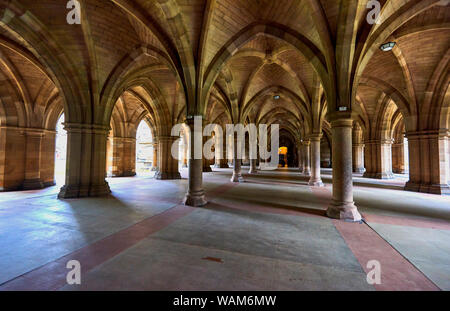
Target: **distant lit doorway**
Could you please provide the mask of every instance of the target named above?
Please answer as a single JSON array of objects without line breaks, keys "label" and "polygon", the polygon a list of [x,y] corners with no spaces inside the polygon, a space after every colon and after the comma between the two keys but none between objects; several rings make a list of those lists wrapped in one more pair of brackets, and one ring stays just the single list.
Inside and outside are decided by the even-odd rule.
[{"label": "distant lit doorway", "polygon": [[278,167],[283,168],[287,168],[288,166],[288,148],[284,146],[279,148],[279,163]]},{"label": "distant lit doorway", "polygon": [[56,131],[55,154],[55,181],[57,185],[63,185],[65,182],[66,165],[67,149],[67,133],[63,124],[66,117],[62,113],[58,120],[56,127]]},{"label": "distant lit doorway", "polygon": [[141,121],[138,127],[136,137],[136,175],[152,175],[155,173],[152,171],[153,161],[153,152],[154,150],[152,133],[149,126],[146,121]]}]

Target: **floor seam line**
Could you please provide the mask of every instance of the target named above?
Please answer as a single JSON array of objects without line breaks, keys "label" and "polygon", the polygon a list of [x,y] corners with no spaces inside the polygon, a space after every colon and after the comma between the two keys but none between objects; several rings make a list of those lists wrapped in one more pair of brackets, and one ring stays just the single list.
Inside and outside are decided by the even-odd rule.
[{"label": "floor seam line", "polygon": [[371,230],[384,241],[397,253],[409,263],[418,271],[428,280],[433,284],[441,291],[444,291],[432,280],[421,270],[412,262],[398,250],[388,241],[382,236],[372,227],[364,220],[363,221],[370,229]]}]

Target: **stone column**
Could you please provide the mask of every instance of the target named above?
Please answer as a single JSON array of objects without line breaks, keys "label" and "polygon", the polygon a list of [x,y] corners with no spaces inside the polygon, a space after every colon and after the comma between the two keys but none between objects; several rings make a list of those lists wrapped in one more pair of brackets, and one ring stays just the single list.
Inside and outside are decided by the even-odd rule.
[{"label": "stone column", "polygon": [[9,191],[21,189],[23,184],[25,172],[26,137],[23,132],[23,128],[21,128],[10,126],[1,126],[0,129],[0,191]]},{"label": "stone column", "polygon": [[353,151],[353,158],[352,156],[353,162],[353,171],[354,173],[358,173],[363,174],[366,170],[364,166],[364,151],[365,145],[361,143],[353,143],[352,149]]},{"label": "stone column", "polygon": [[303,173],[304,167],[304,162],[302,148],[303,148],[302,143],[299,143],[298,147],[298,164],[300,173]]},{"label": "stone column", "polygon": [[309,140],[304,140],[303,143],[303,160],[304,164],[303,175],[308,177],[311,176],[311,171],[310,162],[311,164],[310,155],[310,144],[311,144]]},{"label": "stone column", "polygon": [[65,129],[67,132],[67,151],[65,185],[62,187],[58,196],[60,198],[70,198],[105,195],[111,192],[108,184],[105,180],[106,172],[106,145],[109,127],[99,125],[70,123],[65,122]]},{"label": "stone column", "polygon": [[352,164],[352,129],[353,119],[338,119],[331,122],[332,132],[332,149],[334,152],[332,153],[333,173],[333,189],[332,202],[327,211],[327,215],[332,218],[340,219],[350,221],[361,221],[361,216],[356,207],[353,200]]},{"label": "stone column", "polygon": [[258,161],[258,145],[256,145],[256,149],[254,150],[250,150],[250,146],[251,142],[249,141],[249,153],[250,168],[248,173],[251,174],[257,174],[258,172],[258,167],[257,169]]},{"label": "stone column", "polygon": [[111,175],[113,177],[122,177],[124,173],[123,165],[124,155],[124,145],[123,138],[121,137],[110,137],[109,140],[111,140],[111,165],[112,166]]},{"label": "stone column", "polygon": [[[153,153],[152,168],[151,170],[153,171],[157,171],[158,169],[158,143],[156,142],[154,143],[153,144]],[[154,140],[157,141],[157,139],[155,136]]]},{"label": "stone column", "polygon": [[323,187],[324,185],[321,179],[320,155],[320,145],[322,134],[314,134],[310,136],[311,152],[311,177],[309,181],[309,186]]},{"label": "stone column", "polygon": [[174,179],[182,179],[178,169],[178,160],[172,156],[171,151],[172,146],[174,142],[178,140],[178,137],[170,136],[159,136],[158,139],[158,169],[155,175],[155,179],[161,180]]},{"label": "stone column", "polygon": [[410,165],[409,166],[409,180],[405,186],[405,190],[437,194],[450,194],[450,187],[448,183],[449,178],[447,174],[449,173],[448,144],[447,140],[449,133],[445,130],[429,130],[431,131],[407,132],[409,156]]},{"label": "stone column", "polygon": [[363,176],[368,178],[387,179],[393,179],[394,177],[392,170],[392,140],[382,139],[384,140],[373,140],[365,142],[365,148],[366,152],[365,155],[366,171]]},{"label": "stone column", "polygon": [[226,143],[226,139],[224,139],[222,143],[222,146],[217,145],[215,150],[216,150],[215,166],[213,167],[218,168],[229,168],[227,156]]},{"label": "stone column", "polygon": [[[212,172],[211,166],[210,164],[210,160],[205,158],[203,155],[202,162],[202,170],[204,173],[211,172]],[[202,145],[203,147],[206,142],[208,137],[204,136],[202,138]]]},{"label": "stone column", "polygon": [[110,130],[109,126],[93,125],[91,132],[90,130],[92,143],[91,160],[92,164],[90,169],[90,175],[89,196],[98,196],[108,194],[111,192],[108,184],[105,179],[106,177],[106,146],[107,142],[108,134]]},{"label": "stone column", "polygon": [[191,131],[189,136],[190,142],[189,160],[188,179],[189,179],[188,186],[188,190],[186,195],[184,199],[184,204],[190,206],[196,207],[200,207],[206,205],[207,201],[205,196],[205,192],[203,188],[202,181],[203,178],[202,173],[203,162],[202,157],[196,158],[196,154],[195,150],[203,147],[203,138],[202,128],[196,129],[194,126],[194,120],[190,119],[187,123]]},{"label": "stone column", "polygon": [[404,146],[403,142],[399,142],[401,143],[394,143],[392,146],[392,169],[394,173],[401,174],[405,174],[406,172],[405,167],[404,150]]},{"label": "stone column", "polygon": [[255,159],[250,159],[250,165],[249,174],[257,174],[258,170],[257,172],[257,160]]},{"label": "stone column", "polygon": [[[241,166],[241,159],[238,159],[238,149],[243,147],[242,146],[242,142],[239,142],[237,138],[237,133],[234,133],[233,158],[233,173],[231,178],[231,182],[244,182],[244,179],[242,175]],[[242,152],[241,155],[242,157]]]},{"label": "stone column", "polygon": [[123,175],[124,177],[135,176],[136,174],[136,138],[123,138],[123,157],[124,157],[122,162],[123,164]]},{"label": "stone column", "polygon": [[41,150],[41,145],[44,134],[44,131],[41,129],[30,129],[25,129],[24,133],[26,137],[26,147],[25,174],[25,178],[22,187],[25,190],[38,189],[42,189],[44,186],[40,176]]}]

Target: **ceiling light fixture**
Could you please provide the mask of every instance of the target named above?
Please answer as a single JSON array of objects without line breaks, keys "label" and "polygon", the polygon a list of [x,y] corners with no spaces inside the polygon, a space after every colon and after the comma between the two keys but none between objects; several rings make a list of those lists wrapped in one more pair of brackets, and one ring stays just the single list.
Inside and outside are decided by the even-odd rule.
[{"label": "ceiling light fixture", "polygon": [[388,42],[386,43],[381,45],[380,48],[382,51],[386,52],[391,51],[394,47],[396,43],[394,42]]},{"label": "ceiling light fixture", "polygon": [[276,100],[279,100],[280,99],[280,95],[274,95],[274,97],[272,97]]}]

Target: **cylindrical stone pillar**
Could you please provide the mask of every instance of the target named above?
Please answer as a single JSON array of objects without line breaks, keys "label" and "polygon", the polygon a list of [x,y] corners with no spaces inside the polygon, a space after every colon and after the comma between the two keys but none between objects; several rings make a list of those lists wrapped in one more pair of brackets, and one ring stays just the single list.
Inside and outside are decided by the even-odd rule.
[{"label": "cylindrical stone pillar", "polygon": [[340,219],[348,221],[361,221],[361,216],[356,207],[353,200],[352,164],[352,129],[353,119],[338,119],[331,122],[332,132],[332,143],[334,151],[332,155],[333,171],[333,189],[332,202],[327,211],[327,215],[332,218]]},{"label": "cylindrical stone pillar", "polygon": [[231,178],[231,182],[244,182],[244,179],[242,175],[241,168],[241,160],[238,155],[242,156],[242,152],[238,153],[238,148],[242,148],[242,142],[239,142],[236,136],[238,134],[234,133],[233,157],[233,173]]},{"label": "cylindrical stone pillar", "polygon": [[310,158],[310,142],[309,140],[305,140],[303,143],[303,154],[304,164],[303,175],[308,177],[311,175]]},{"label": "cylindrical stone pillar", "polygon": [[324,185],[321,179],[320,155],[320,143],[322,135],[323,134],[316,134],[310,136],[311,151],[311,177],[309,181],[309,186],[323,187]]},{"label": "cylindrical stone pillar", "polygon": [[188,124],[191,130],[191,135],[189,135],[190,141],[189,161],[188,176],[188,190],[186,195],[184,199],[184,204],[190,206],[196,207],[200,207],[206,205],[207,203],[202,183],[203,176],[202,175],[203,160],[202,157],[197,158],[195,157],[196,153],[195,150],[199,148],[203,148],[202,139],[202,126],[197,129],[194,126],[194,120],[188,120]]},{"label": "cylindrical stone pillar", "polygon": [[366,170],[364,166],[364,149],[365,145],[360,143],[355,143],[357,144],[353,144],[352,148],[353,154],[352,160],[353,164],[353,171],[354,173],[358,173],[363,174]]},{"label": "cylindrical stone pillar", "polygon": [[302,149],[303,147],[301,142],[298,146],[298,165],[300,173],[303,173],[304,167],[303,154]]},{"label": "cylindrical stone pillar", "polygon": [[257,172],[257,160],[255,159],[250,159],[250,165],[249,174],[256,174]]},{"label": "cylindrical stone pillar", "polygon": [[227,156],[226,141],[224,141],[222,142],[222,146],[219,145],[219,141],[218,140],[218,144],[216,147],[216,153],[215,164],[215,168],[229,168]]}]

